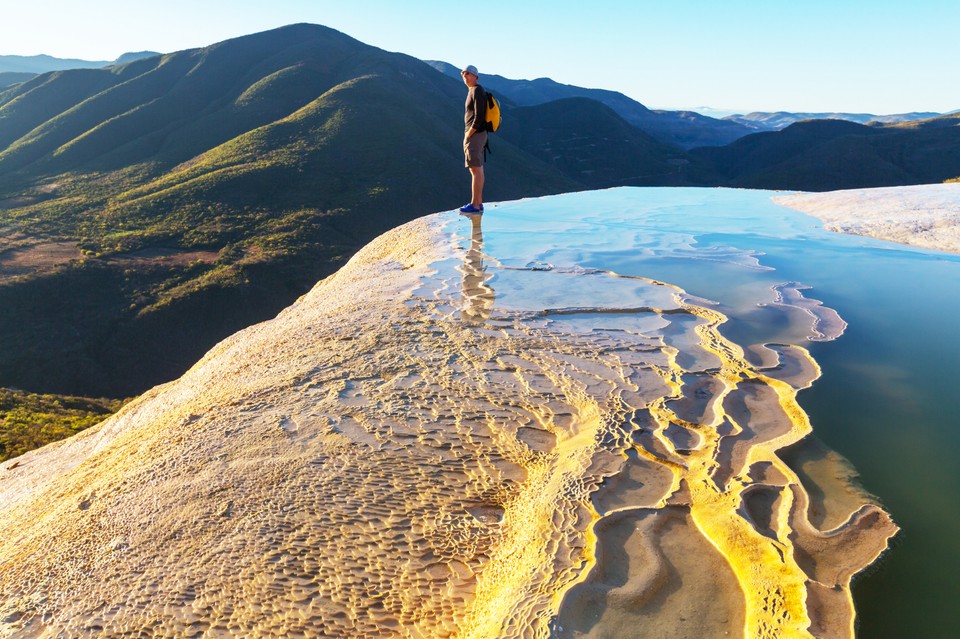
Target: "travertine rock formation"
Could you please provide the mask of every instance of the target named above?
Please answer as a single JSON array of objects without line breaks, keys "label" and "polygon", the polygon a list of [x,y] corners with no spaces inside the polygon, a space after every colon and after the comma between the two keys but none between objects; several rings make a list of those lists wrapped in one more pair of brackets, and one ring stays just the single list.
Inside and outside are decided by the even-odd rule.
[{"label": "travertine rock formation", "polygon": [[[846,511],[815,503],[777,451],[802,439],[811,428],[794,395],[820,373],[806,351],[793,345],[754,350],[751,357],[716,330],[725,317],[669,284],[604,272],[501,268],[484,251],[479,217],[462,239],[468,221],[448,215],[418,220],[378,239],[275,320],[246,329],[219,345],[180,379],[146,394],[99,427],[0,466],[0,637],[518,637],[665,636],[663,629],[690,630],[699,637],[849,637],[852,633],[851,575],[875,560],[896,528],[885,512],[858,493]],[[502,286],[532,293],[499,306],[490,278],[496,269]]]}]

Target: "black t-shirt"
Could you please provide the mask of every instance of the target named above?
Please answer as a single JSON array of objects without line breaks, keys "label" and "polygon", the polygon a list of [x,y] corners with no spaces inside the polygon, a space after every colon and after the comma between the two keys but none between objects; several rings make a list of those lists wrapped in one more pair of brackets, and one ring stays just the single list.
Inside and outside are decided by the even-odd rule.
[{"label": "black t-shirt", "polygon": [[467,97],[465,103],[465,133],[472,128],[481,131],[485,130],[486,108],[486,94],[484,89],[478,84],[468,91]]}]

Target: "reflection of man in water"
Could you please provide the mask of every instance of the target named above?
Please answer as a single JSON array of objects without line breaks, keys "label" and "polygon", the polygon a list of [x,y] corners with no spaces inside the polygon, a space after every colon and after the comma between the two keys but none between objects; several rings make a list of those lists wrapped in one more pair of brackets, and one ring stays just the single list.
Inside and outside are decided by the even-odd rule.
[{"label": "reflection of man in water", "polygon": [[462,314],[465,319],[479,321],[483,321],[489,317],[494,303],[494,290],[486,284],[487,278],[483,261],[483,239],[481,227],[482,215],[471,215],[472,231],[470,247],[466,254],[463,271],[462,286],[463,309]]}]

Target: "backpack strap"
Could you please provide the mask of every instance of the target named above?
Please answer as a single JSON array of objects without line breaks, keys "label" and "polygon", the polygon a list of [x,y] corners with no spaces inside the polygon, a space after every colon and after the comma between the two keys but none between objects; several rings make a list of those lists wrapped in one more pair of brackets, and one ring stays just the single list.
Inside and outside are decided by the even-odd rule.
[{"label": "backpack strap", "polygon": [[489,137],[488,137],[483,148],[484,158],[484,162],[486,162],[487,155],[488,153],[492,154],[492,151],[489,146]]}]

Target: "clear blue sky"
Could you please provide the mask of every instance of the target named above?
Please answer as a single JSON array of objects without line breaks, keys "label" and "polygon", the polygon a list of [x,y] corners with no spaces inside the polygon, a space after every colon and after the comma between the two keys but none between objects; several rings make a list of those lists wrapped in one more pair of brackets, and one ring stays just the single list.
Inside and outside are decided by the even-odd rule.
[{"label": "clear blue sky", "polygon": [[0,54],[32,55],[41,53],[70,58],[112,60],[126,51],[149,50],[167,52],[208,45],[222,40],[297,22],[310,22],[333,27],[369,44],[421,58],[444,60],[456,65],[475,64],[479,70],[515,78],[549,77],[564,83],[617,90],[653,108],[711,107],[740,110],[838,111],[885,114],[912,111],[946,112],[960,108],[960,0],[681,0],[586,0],[581,2],[505,0],[458,2],[423,0],[234,0],[226,3],[203,0],[22,0],[0,8]]}]

